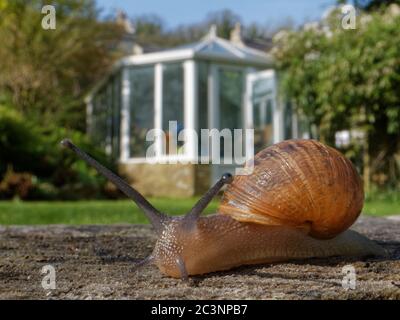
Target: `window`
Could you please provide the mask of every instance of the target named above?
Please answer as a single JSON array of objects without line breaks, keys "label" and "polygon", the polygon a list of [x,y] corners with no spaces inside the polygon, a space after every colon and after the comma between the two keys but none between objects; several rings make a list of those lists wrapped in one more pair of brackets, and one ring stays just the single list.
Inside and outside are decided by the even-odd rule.
[{"label": "window", "polygon": [[199,62],[198,65],[198,107],[199,117],[198,115],[199,123],[199,129],[206,129],[209,127],[208,124],[208,73],[209,65],[203,62]]},{"label": "window", "polygon": [[[219,130],[230,129],[231,133],[231,141],[227,141],[223,138],[220,143],[221,157],[232,157],[236,154],[235,147],[238,145],[233,145],[234,139],[234,129],[239,129],[243,128],[243,116],[242,112],[243,90],[243,72],[239,70],[221,68],[219,71],[219,81],[220,85],[219,90]],[[224,150],[227,143],[232,144],[232,154],[225,154]],[[241,150],[238,150],[237,154],[244,155],[244,139],[242,142]]]},{"label": "window", "polygon": [[107,124],[107,104],[105,100],[106,95],[104,88],[97,93],[93,99],[93,106],[91,122],[91,128],[90,134],[92,139],[94,143],[100,147],[105,148],[106,146],[106,142],[108,133]]},{"label": "window", "polygon": [[275,93],[275,78],[274,73],[269,70],[259,72],[259,71],[251,73],[248,78],[251,92],[251,101],[253,117],[254,137],[254,150],[256,153],[268,146],[273,144],[274,140],[273,115],[275,111],[275,104],[277,103]]},{"label": "window", "polygon": [[120,149],[120,122],[121,116],[120,118],[121,110],[121,78],[119,72],[113,79],[110,84],[110,88],[111,94],[110,92],[111,106],[111,120],[112,118],[111,127],[111,141],[112,155],[115,159],[119,157]]},{"label": "window", "polygon": [[129,72],[131,85],[130,106],[130,157],[145,157],[147,148],[154,142],[150,141],[146,141],[146,135],[148,131],[154,128],[154,66],[145,66],[147,67],[131,68]]},{"label": "window", "polygon": [[254,151],[257,152],[272,144],[273,144],[273,118],[272,120],[273,112],[273,102],[272,97],[266,96],[258,99],[253,102],[253,114],[254,136]]},{"label": "window", "polygon": [[119,154],[120,127],[121,83],[120,72],[110,77],[110,78],[105,86],[99,90],[99,92],[93,97],[92,124],[90,134],[91,137],[96,144],[106,149],[108,154],[116,158]]},{"label": "window", "polygon": [[[208,118],[208,80],[209,64],[204,62],[197,62],[198,70],[198,133],[197,131],[198,139],[198,155],[201,156],[207,157],[208,153],[207,142],[201,140],[201,129],[209,129]],[[204,154],[200,153],[203,149]],[[201,143],[204,143],[204,146],[201,146]]]},{"label": "window", "polygon": [[228,128],[229,129],[238,129],[243,127],[242,118],[242,103],[243,81],[243,74],[241,71],[225,69],[220,69],[219,71],[220,87],[219,91],[220,118],[219,116],[220,124],[220,129]]},{"label": "window", "polygon": [[284,111],[284,139],[288,139],[292,138],[292,114],[292,104],[289,102],[291,101],[286,101]]},{"label": "window", "polygon": [[[178,135],[180,131],[184,129],[184,105],[183,100],[184,100],[183,77],[183,66],[180,62],[175,64],[164,64],[163,69],[162,112],[162,129],[166,135],[166,144],[164,149],[166,154],[179,154],[183,152],[182,147],[184,143],[183,141],[178,141]],[[176,127],[170,127],[169,121],[176,121]]]}]

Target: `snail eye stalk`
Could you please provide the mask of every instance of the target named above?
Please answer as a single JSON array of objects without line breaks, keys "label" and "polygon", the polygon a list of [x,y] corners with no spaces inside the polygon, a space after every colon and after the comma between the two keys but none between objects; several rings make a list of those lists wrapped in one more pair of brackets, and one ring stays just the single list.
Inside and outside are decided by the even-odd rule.
[{"label": "snail eye stalk", "polygon": [[164,221],[168,220],[170,218],[164,214],[160,212],[149,203],[138,191],[133,188],[125,181],[110,170],[102,165],[97,161],[89,155],[73,144],[71,140],[65,139],[60,142],[63,146],[70,149],[77,154],[80,158],[93,167],[101,174],[117,186],[117,188],[134,201],[138,206],[145,214],[148,218],[155,229],[156,229],[157,233],[161,233],[163,226]]},{"label": "snail eye stalk", "polygon": [[195,226],[196,222],[204,210],[211,201],[218,193],[225,184],[230,184],[233,180],[232,174],[226,173],[221,176],[221,177],[203,196],[195,205],[184,218],[188,227],[192,227]]}]

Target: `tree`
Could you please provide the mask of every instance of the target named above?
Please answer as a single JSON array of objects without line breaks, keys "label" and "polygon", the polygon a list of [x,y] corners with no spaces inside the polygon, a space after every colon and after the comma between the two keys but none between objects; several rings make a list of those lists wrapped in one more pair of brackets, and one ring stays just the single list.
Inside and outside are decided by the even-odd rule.
[{"label": "tree", "polygon": [[233,29],[236,23],[240,21],[240,17],[228,10],[223,10],[210,13],[207,16],[202,22],[189,25],[179,26],[171,30],[167,30],[166,26],[161,18],[155,15],[145,15],[132,18],[132,20],[135,30],[136,39],[138,43],[144,46],[155,46],[163,48],[166,48],[175,46],[198,40],[207,33],[212,25],[216,25],[218,34],[220,37],[229,38],[231,30]]},{"label": "tree", "polygon": [[208,28],[212,25],[216,25],[217,29],[218,35],[223,38],[229,39],[231,30],[235,27],[235,24],[241,22],[241,18],[230,10],[226,9],[226,10],[219,11],[210,13],[206,19],[205,24]]},{"label": "tree", "polygon": [[83,130],[85,126],[85,113],[83,98],[92,84],[102,76],[117,57],[117,53],[113,51],[122,34],[122,30],[115,23],[107,21],[99,21],[99,12],[93,0],[61,0],[48,2],[55,6],[57,23],[55,30],[44,30],[41,23],[44,16],[41,12],[41,8],[48,1],[0,0],[0,32],[1,36],[0,57],[0,99],[5,100],[10,100],[17,110],[39,124],[56,124],[61,126]]},{"label": "tree", "polygon": [[275,52],[279,67],[282,71],[282,89],[292,96],[298,106],[316,128],[320,139],[330,144],[334,144],[335,132],[342,130],[355,130],[362,133],[364,138],[360,143],[355,143],[353,149],[347,151],[354,157],[362,151],[363,157],[364,179],[367,189],[369,180],[380,181],[392,186],[400,182],[400,165],[398,161],[400,146],[400,45],[400,36],[398,30],[400,23],[400,14],[392,7],[384,11],[380,11],[369,14],[362,14],[358,17],[356,30],[346,30],[341,27],[339,11],[333,12],[329,18],[317,25],[312,25],[296,32],[288,32],[278,37]]},{"label": "tree", "polygon": [[[353,3],[353,5],[363,10],[370,12],[381,9],[391,4],[396,4],[400,5],[400,0],[352,0],[354,1],[349,1]],[[345,3],[347,1],[341,0],[339,0],[338,3],[341,4]]]}]

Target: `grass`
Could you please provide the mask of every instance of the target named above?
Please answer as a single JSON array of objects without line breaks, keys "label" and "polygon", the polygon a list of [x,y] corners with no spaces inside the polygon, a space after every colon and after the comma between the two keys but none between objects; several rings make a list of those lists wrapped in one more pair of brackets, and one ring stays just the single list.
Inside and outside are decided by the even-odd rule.
[{"label": "grass", "polygon": [[[147,223],[146,218],[133,202],[128,200],[108,201],[83,201],[47,202],[43,201],[35,202],[9,201],[0,201],[0,224],[4,225],[39,224],[108,224],[131,223]],[[400,214],[400,202],[397,198],[383,199],[368,199],[365,204],[363,212],[368,215],[380,216]],[[149,201],[157,208],[163,212],[173,215],[180,215],[186,213],[194,205],[198,198],[179,199],[172,199],[154,198]],[[207,208],[205,212],[210,213],[215,212],[218,206],[218,200],[214,200]]]},{"label": "grass", "polygon": [[[33,202],[11,201],[0,201],[0,224],[6,225],[37,224],[107,224],[130,223],[148,223],[146,217],[132,201],[126,200],[111,201],[103,200],[95,200],[91,201],[79,201],[49,202],[43,201]],[[181,215],[189,211],[199,198],[177,199],[168,199],[156,198],[148,200],[158,209],[170,215]],[[218,200],[214,200],[207,208],[204,212],[209,213],[215,212],[218,204]]]},{"label": "grass", "polygon": [[367,201],[364,206],[363,212],[369,215],[376,216],[397,215],[395,214],[400,215],[400,202],[390,202],[383,200],[375,200],[371,201]]},{"label": "grass", "polygon": [[394,190],[382,192],[376,191],[376,190],[367,195],[364,207],[364,211],[370,215],[379,216],[399,214],[400,216],[400,193],[395,188]]}]

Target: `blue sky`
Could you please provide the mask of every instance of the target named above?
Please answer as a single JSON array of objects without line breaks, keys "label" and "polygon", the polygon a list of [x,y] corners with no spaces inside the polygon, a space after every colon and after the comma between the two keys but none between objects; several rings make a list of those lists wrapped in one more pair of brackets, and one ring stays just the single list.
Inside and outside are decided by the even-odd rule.
[{"label": "blue sky", "polygon": [[242,20],[245,24],[256,22],[265,25],[273,26],[282,22],[289,18],[297,25],[306,21],[319,19],[325,10],[337,2],[334,0],[196,0],[134,0],[97,0],[98,5],[105,9],[105,13],[112,13],[116,8],[123,9],[130,16],[136,16],[146,14],[155,14],[162,18],[168,28],[172,28],[178,25],[185,24],[189,24],[202,21],[206,17],[207,13],[224,9],[229,9],[241,16]]}]

